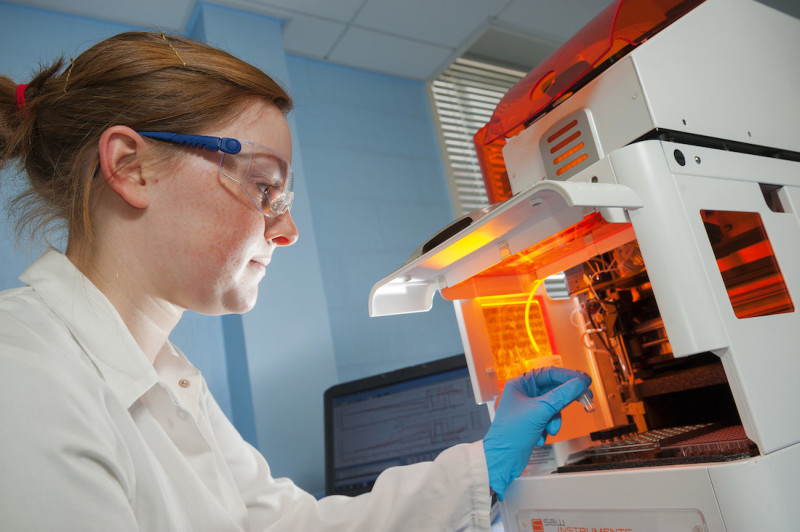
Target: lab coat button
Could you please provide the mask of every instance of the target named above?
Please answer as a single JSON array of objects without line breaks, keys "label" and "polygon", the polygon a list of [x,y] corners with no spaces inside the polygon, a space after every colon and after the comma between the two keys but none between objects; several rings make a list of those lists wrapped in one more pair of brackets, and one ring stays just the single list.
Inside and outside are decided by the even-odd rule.
[{"label": "lab coat button", "polygon": [[187,379],[180,379],[178,385],[183,388],[188,388],[190,385],[191,384],[189,380]]}]

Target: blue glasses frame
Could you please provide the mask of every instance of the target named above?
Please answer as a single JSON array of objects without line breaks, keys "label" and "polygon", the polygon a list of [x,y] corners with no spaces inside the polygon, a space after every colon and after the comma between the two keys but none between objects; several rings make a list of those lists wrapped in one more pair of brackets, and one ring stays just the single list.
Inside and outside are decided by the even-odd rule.
[{"label": "blue glasses frame", "polygon": [[252,146],[257,146],[273,154],[286,165],[285,170],[286,174],[283,178],[283,187],[275,197],[270,197],[261,191],[261,201],[259,202],[247,188],[242,181],[225,173],[222,169],[222,159],[220,161],[220,171],[228,178],[238,183],[251,200],[255,206],[264,216],[271,217],[282,215],[289,210],[294,198],[292,188],[293,178],[290,165],[283,157],[267,148],[248,141],[241,141],[235,138],[173,133],[169,132],[140,131],[136,132],[144,137],[211,151],[222,152],[222,157],[226,154],[237,155],[242,151],[242,142]]},{"label": "blue glasses frame", "polygon": [[212,151],[219,151],[230,154],[238,154],[242,148],[241,142],[234,138],[172,133],[166,132],[137,131],[139,135],[150,138]]}]

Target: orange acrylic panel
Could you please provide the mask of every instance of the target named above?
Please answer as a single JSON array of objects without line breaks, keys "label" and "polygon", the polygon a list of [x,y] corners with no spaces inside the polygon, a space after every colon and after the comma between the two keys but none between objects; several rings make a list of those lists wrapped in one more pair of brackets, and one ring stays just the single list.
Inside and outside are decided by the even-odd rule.
[{"label": "orange acrylic panel", "polygon": [[544,365],[548,358],[558,354],[541,296],[536,293],[543,279],[538,272],[552,269],[554,264],[569,267],[599,253],[598,247],[611,240],[618,244],[635,239],[631,224],[607,223],[599,213],[592,213],[579,222],[511,256],[456,285],[442,289],[441,294],[447,300],[473,299],[480,307],[499,385],[502,389],[505,381],[530,369]]},{"label": "orange acrylic panel", "polygon": [[[595,212],[584,217],[580,222],[542,240],[519,252],[509,256],[492,266],[453,286],[443,288],[440,293],[446,300],[469,299],[480,296],[497,295],[523,290],[526,285],[535,280],[564,270],[612,248],[635,239],[635,235],[630,223],[608,223],[599,213]],[[465,255],[463,252],[450,259]]]},{"label": "orange acrylic panel", "polygon": [[540,270],[554,263],[559,263],[575,253],[582,252],[588,254],[587,258],[599,254],[596,250],[596,244],[603,240],[628,231],[630,235],[629,241],[633,239],[633,234],[630,224],[610,223],[606,222],[599,213],[591,213],[580,222],[514,255],[510,256],[494,266],[480,273],[479,276],[489,276],[510,275],[530,272]]},{"label": "orange acrylic panel", "polygon": [[498,297],[476,298],[481,307],[494,363],[494,367],[500,389],[510,379],[540,365],[536,361],[553,355],[553,348],[550,341],[549,326],[540,296],[533,295],[535,291],[541,283],[537,281],[532,285],[530,294],[521,293]]},{"label": "orange acrylic panel", "polygon": [[[474,135],[473,139],[490,205],[511,198],[511,188],[502,153],[506,140],[518,134],[538,116],[545,113],[566,99],[600,73],[612,62],[618,59],[700,4],[704,0],[617,0],[612,3],[556,51],[509,90],[498,104],[489,122]],[[570,169],[564,168],[559,175]]]},{"label": "orange acrylic panel", "polygon": [[615,0],[554,53],[507,92],[501,100],[487,126],[476,135],[476,144],[488,145],[499,139],[513,136],[536,117],[554,107],[603,71],[609,60],[617,60],[699,5],[704,0]]},{"label": "orange acrylic panel", "polygon": [[794,311],[793,303],[759,213],[753,212],[723,211],[701,210],[701,216],[735,315],[738,319],[792,312]]},{"label": "orange acrylic panel", "polygon": [[485,137],[486,125],[475,134],[473,140],[488,199],[490,204],[498,203],[509,199],[512,195],[510,183],[502,152],[505,142],[505,137],[488,144],[477,142]]}]

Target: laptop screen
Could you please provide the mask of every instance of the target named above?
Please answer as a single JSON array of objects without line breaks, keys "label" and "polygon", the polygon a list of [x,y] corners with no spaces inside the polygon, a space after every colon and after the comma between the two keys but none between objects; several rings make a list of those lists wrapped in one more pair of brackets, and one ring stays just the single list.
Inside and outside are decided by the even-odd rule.
[{"label": "laptop screen", "polygon": [[443,450],[456,444],[472,442],[482,439],[490,424],[487,405],[476,405],[464,355],[459,355],[440,360],[333,386],[325,392],[326,494],[358,495],[370,490],[380,472],[389,467],[432,460]]}]

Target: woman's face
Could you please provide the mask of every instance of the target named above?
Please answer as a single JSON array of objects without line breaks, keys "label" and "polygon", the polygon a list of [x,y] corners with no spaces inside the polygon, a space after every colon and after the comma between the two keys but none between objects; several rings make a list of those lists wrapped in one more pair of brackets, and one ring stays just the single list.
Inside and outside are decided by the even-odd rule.
[{"label": "woman's face", "polygon": [[[192,148],[167,165],[152,182],[154,194],[148,207],[149,225],[152,241],[156,288],[160,296],[173,304],[205,314],[241,313],[250,310],[256,303],[258,286],[276,248],[294,243],[299,235],[289,212],[268,219],[255,206],[239,185],[222,175],[219,170],[220,153]],[[291,137],[287,122],[277,107],[262,101],[253,100],[233,122],[199,133],[207,135],[248,140],[268,148],[291,161]]]}]

